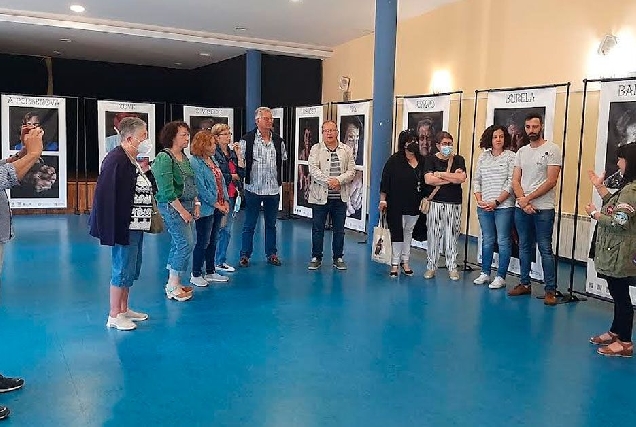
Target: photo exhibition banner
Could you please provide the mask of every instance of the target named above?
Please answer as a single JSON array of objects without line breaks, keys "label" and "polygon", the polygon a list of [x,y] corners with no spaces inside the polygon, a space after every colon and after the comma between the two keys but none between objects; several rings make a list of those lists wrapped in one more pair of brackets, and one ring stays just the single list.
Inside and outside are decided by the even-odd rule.
[{"label": "photo exhibition banner", "polygon": [[312,146],[320,141],[321,135],[321,127],[323,120],[323,105],[316,106],[297,107],[296,110],[295,160],[296,167],[294,180],[295,184],[293,210],[295,215],[312,218],[312,211],[308,201],[310,180],[308,162],[309,154]]},{"label": "photo exhibition banner", "polygon": [[[597,174],[605,173],[606,183],[611,192],[615,191],[621,179],[618,171],[616,151],[618,147],[629,144],[636,143],[636,80],[626,80],[601,83],[599,103],[599,116],[597,133],[595,170]],[[606,280],[598,277],[593,259],[587,259],[587,269],[586,292],[611,299],[608,289]],[[600,207],[603,203],[595,190],[592,199],[595,206]],[[636,287],[631,286],[630,291],[632,301],[636,301]],[[592,220],[589,237],[591,241],[596,221]]]},{"label": "photo exhibition banner", "polygon": [[[450,111],[451,95],[441,95],[439,96],[428,96],[405,98],[403,105],[403,122],[401,130],[408,129],[414,129],[418,135],[418,141],[420,152],[423,156],[433,152],[435,148],[434,138],[437,132],[442,131],[448,131],[450,116]],[[413,240],[411,246],[423,249],[427,249],[427,241],[422,242]],[[397,138],[395,138],[394,151],[397,149]]]},{"label": "photo exhibition banner", "polygon": [[[189,123],[191,135],[191,140],[198,131],[203,130],[211,130],[215,124],[220,123],[228,125],[231,131],[234,132],[234,112],[232,108],[212,108],[189,106],[183,106],[183,112],[184,122]],[[232,141],[236,141],[242,135],[232,135]],[[190,155],[189,146],[185,151],[188,156]]]},{"label": "photo exhibition banner", "polygon": [[[531,113],[538,113],[543,117],[544,127],[544,138],[548,141],[553,141],[553,135],[556,101],[556,88],[548,88],[534,89],[530,88],[513,91],[488,92],[486,127],[495,124],[505,126],[512,137],[512,150],[516,152],[523,144],[525,137],[525,116]],[[513,251],[508,270],[515,274],[520,274],[519,251],[519,243],[518,236],[513,223],[512,232]],[[540,255],[537,247],[531,267],[530,277],[537,280],[543,280],[543,272]],[[481,250],[481,231],[478,240],[478,260],[481,264],[482,255]],[[493,268],[498,267],[498,252],[493,259]]]},{"label": "photo exhibition banner", "polygon": [[350,199],[347,205],[347,216],[344,227],[362,232],[366,231],[367,197],[367,172],[367,153],[370,146],[370,111],[371,105],[370,101],[353,103],[337,104],[337,122],[340,141],[347,145],[352,149],[355,160],[356,170],[354,179],[350,186]]},{"label": "photo exhibition banner", "polygon": [[115,101],[97,100],[98,118],[99,158],[100,170],[102,161],[108,152],[120,144],[119,127],[120,121],[127,117],[136,117],[141,119],[147,123],[148,137],[156,148],[151,154],[150,160],[154,160],[157,145],[156,141],[155,118],[155,105],[147,103],[136,103],[124,101]]},{"label": "photo exhibition banner", "polygon": [[[273,128],[273,132],[279,135],[285,141],[284,128],[283,129],[284,122],[284,108],[271,108],[274,123]],[[283,191],[281,186],[279,190],[279,211],[283,210]],[[286,143],[287,151],[290,145]]]},{"label": "photo exhibition banner", "polygon": [[20,186],[12,187],[8,193],[11,208],[33,208],[37,209],[48,208],[67,208],[67,172],[66,107],[64,98],[40,96],[3,95],[1,97],[2,123],[2,152],[4,157],[16,154],[23,148],[23,142],[21,134],[22,125],[29,125],[43,128],[44,133],[43,138],[44,150],[37,163],[30,169],[22,180]]}]

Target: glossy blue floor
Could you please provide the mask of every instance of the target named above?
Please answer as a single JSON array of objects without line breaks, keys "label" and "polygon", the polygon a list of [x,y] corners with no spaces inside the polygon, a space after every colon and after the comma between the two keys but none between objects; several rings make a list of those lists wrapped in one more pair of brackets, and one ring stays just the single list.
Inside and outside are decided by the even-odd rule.
[{"label": "glossy blue floor", "polygon": [[[324,264],[318,272],[307,272],[311,227],[307,220],[280,221],[278,231],[282,268],[265,265],[259,231],[251,267],[234,272],[228,285],[196,290],[193,300],[181,304],[164,298],[168,236],[146,236],[142,276],[131,292],[132,307],[151,315],[136,331],[122,332],[106,328],[111,251],[86,234],[86,216],[14,217],[17,238],[7,245],[0,300],[0,373],[23,376],[27,384],[21,391],[0,395],[0,405],[8,405],[13,413],[2,425],[33,426],[561,426],[630,426],[636,413],[636,360],[603,358],[587,341],[590,335],[607,330],[611,317],[611,304],[591,301],[548,308],[535,298],[507,298],[505,292],[471,284],[477,272],[465,273],[459,282],[451,282],[443,269],[435,280],[424,281],[422,252],[414,254],[415,276],[390,280],[385,266],[372,263],[359,234],[348,234],[345,249],[349,270],[341,273]],[[229,250],[236,255],[239,248],[235,239]]]}]

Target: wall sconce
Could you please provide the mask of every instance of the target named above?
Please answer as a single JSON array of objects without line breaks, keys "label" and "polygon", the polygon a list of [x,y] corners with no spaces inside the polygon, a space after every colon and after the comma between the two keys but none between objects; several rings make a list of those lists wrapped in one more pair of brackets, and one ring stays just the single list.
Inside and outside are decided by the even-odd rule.
[{"label": "wall sconce", "polygon": [[599,45],[597,52],[600,55],[606,56],[610,54],[610,53],[618,44],[618,39],[615,35],[608,34],[604,36]]}]

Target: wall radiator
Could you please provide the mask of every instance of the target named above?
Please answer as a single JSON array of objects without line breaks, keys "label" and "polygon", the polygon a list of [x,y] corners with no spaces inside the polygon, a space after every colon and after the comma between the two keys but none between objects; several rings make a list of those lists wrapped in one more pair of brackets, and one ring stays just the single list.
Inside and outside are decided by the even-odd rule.
[{"label": "wall radiator", "polygon": [[[578,215],[577,228],[574,256],[577,261],[587,261],[590,245],[590,235],[591,219],[587,216]],[[559,243],[559,257],[568,259],[571,257],[574,232],[574,214],[562,213],[561,215]],[[555,223],[553,238],[553,248],[556,254],[557,228]]]}]

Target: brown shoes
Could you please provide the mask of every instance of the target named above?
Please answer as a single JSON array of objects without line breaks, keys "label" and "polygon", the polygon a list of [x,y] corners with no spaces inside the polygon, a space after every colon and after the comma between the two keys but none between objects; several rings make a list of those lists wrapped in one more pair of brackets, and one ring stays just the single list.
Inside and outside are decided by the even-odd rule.
[{"label": "brown shoes", "polygon": [[558,304],[555,291],[547,291],[545,292],[544,301],[544,305],[553,306]]},{"label": "brown shoes", "polygon": [[589,341],[593,344],[596,345],[607,345],[611,344],[618,339],[618,335],[608,331],[600,335],[591,337]]},{"label": "brown shoes", "polygon": [[513,289],[508,292],[508,296],[513,296],[530,295],[531,293],[531,285],[526,285],[520,284],[516,286]]},{"label": "brown shoes", "polygon": [[633,357],[633,344],[630,342],[623,342],[617,339],[616,341],[604,347],[601,347],[596,351],[600,354],[604,356],[617,357]]}]

